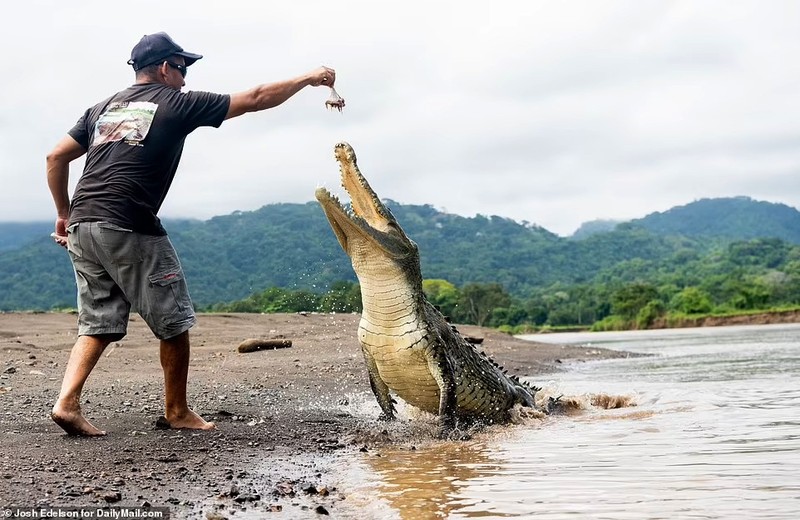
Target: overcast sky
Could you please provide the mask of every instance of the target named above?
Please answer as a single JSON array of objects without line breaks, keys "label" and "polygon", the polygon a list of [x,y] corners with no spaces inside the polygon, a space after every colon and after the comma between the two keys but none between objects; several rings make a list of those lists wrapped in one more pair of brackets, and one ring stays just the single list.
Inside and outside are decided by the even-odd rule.
[{"label": "overcast sky", "polygon": [[[379,195],[406,204],[430,204],[449,213],[497,215],[536,224],[561,235],[569,235],[583,222],[596,219],[632,219],[704,198],[743,195],[800,208],[800,1],[646,1],[460,1],[406,0],[392,3],[342,0],[273,2],[193,0],[189,2],[139,0],[135,2],[27,0],[4,14],[5,26],[0,35],[3,94],[0,98],[0,221],[47,220],[56,217],[45,179],[45,155],[88,107],[134,82],[128,61],[132,47],[143,34],[166,30],[184,49],[206,56],[190,68],[185,89],[228,93],[301,74],[323,63],[337,70],[336,90],[348,101],[344,113],[325,111],[328,88],[307,88],[278,108],[226,121],[219,129],[203,128],[189,136],[175,183],[160,216],[208,218],[278,202],[309,202],[320,184],[341,194],[332,146],[343,139],[355,148],[361,169]],[[71,190],[81,173],[83,161],[75,161],[71,173]]]}]

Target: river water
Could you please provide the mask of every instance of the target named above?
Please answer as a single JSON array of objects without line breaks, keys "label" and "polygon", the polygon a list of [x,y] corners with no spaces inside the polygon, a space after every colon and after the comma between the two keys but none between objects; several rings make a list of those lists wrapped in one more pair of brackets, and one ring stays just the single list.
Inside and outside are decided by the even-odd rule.
[{"label": "river water", "polygon": [[448,442],[426,440],[410,431],[407,446],[365,453],[337,470],[340,490],[347,498],[337,510],[345,517],[415,519],[439,518],[636,519],[800,519],[800,324],[621,332],[536,335],[525,337],[537,341],[586,345],[643,353],[651,356],[575,364],[564,372],[550,375],[546,390],[574,397],[603,394],[633,397],[635,406],[609,410],[592,407],[570,415],[535,420],[478,434],[468,441]]}]

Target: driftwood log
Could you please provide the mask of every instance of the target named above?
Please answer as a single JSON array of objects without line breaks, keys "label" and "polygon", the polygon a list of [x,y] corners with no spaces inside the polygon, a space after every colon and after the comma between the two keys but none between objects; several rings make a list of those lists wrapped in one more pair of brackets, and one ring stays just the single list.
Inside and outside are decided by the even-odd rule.
[{"label": "driftwood log", "polygon": [[271,350],[283,348],[288,348],[292,346],[291,340],[285,339],[246,339],[239,345],[237,349],[239,353],[248,353],[263,350]]}]

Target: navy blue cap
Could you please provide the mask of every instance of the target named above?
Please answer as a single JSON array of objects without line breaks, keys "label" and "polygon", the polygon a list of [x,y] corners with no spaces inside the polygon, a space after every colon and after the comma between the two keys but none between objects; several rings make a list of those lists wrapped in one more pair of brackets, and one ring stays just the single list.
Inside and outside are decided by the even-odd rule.
[{"label": "navy blue cap", "polygon": [[187,52],[180,46],[171,39],[171,37],[164,32],[160,32],[148,35],[144,35],[138,43],[133,47],[130,60],[127,63],[137,71],[145,67],[159,62],[173,55],[179,55],[184,57],[186,67],[191,65],[196,61],[202,58],[202,55]]}]

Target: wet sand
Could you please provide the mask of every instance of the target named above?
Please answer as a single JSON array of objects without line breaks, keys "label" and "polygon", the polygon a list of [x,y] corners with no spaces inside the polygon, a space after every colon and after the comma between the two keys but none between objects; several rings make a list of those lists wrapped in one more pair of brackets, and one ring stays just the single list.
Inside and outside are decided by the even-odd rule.
[{"label": "wet sand", "polygon": [[[55,313],[0,313],[0,432],[3,436],[0,462],[0,506],[169,507],[172,518],[259,517],[278,510],[291,517],[336,514],[345,498],[326,474],[337,461],[404,441],[403,432],[377,421],[378,408],[372,396],[356,335],[359,316],[348,314],[203,314],[191,332],[192,356],[189,379],[190,404],[201,416],[218,424],[214,432],[157,430],[154,423],[162,413],[162,374],[158,356],[158,343],[139,317],[132,318],[127,338],[108,347],[85,386],[83,406],[84,416],[109,435],[97,439],[66,436],[49,418],[70,350],[76,339],[76,315]],[[485,339],[480,347],[515,376],[557,380],[552,374],[570,363],[625,356],[619,352],[527,342],[485,327],[458,326],[462,334]],[[250,338],[291,340],[292,347],[240,354],[237,345]],[[375,415],[352,412],[356,402],[375,407]],[[401,417],[406,422],[418,419]]]}]

